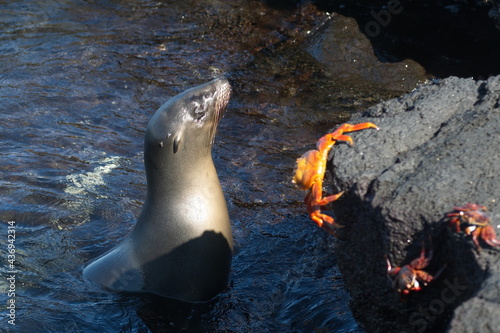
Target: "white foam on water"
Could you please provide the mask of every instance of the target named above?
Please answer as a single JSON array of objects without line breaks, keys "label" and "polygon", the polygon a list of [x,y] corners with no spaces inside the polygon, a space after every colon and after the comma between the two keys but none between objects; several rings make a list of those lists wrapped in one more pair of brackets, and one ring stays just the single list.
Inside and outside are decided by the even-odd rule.
[{"label": "white foam on water", "polygon": [[[74,225],[80,225],[89,221],[96,205],[96,200],[108,197],[102,193],[106,192],[104,187],[106,183],[104,176],[110,173],[115,169],[120,166],[120,156],[110,156],[102,159],[92,164],[99,164],[92,171],[72,174],[66,176],[67,185],[64,192],[74,197],[63,204],[67,210],[71,211],[76,222]],[[56,225],[60,230],[66,228],[58,223],[58,221],[54,221]]]},{"label": "white foam on water", "polygon": [[[105,185],[105,182],[103,176],[111,172],[111,171],[119,166],[119,161],[120,157],[117,156],[105,157],[102,161],[98,163],[104,164],[94,168],[94,170],[86,173],[79,173],[73,174],[66,176],[66,179],[69,183],[65,191],[66,193],[74,195],[79,195],[83,194],[87,192],[98,192],[98,187]],[[102,198],[107,196],[98,196]]]}]

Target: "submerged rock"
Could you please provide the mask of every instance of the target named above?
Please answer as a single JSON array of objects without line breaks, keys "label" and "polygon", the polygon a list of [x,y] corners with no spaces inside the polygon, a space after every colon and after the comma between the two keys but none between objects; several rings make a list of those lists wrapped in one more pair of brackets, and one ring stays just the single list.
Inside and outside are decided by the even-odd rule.
[{"label": "submerged rock", "polygon": [[[352,297],[351,307],[355,316],[369,332],[422,332],[448,329],[452,332],[492,332],[500,326],[498,312],[500,308],[500,248],[492,248],[483,243],[481,254],[477,252],[470,238],[450,231],[443,216],[455,207],[467,203],[476,203],[488,207],[493,226],[500,238],[500,176],[500,75],[484,81],[452,77],[420,86],[405,96],[378,104],[352,119],[350,123],[370,121],[381,127],[379,131],[368,130],[352,133],[355,147],[339,144],[333,148],[334,184],[347,193],[333,205],[337,221],[346,226],[341,230],[346,240],[337,242],[336,253],[341,270]],[[434,250],[434,259],[425,270],[431,274],[446,266],[441,276],[420,291],[412,293],[403,299],[394,291],[387,277],[385,255],[397,266],[406,265],[419,256],[422,244],[430,242]]]}]

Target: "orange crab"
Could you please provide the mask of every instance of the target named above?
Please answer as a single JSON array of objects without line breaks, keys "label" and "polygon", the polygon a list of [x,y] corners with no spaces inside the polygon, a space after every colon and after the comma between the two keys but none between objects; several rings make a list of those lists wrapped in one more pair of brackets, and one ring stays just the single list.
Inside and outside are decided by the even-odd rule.
[{"label": "orange crab", "polygon": [[329,152],[333,145],[338,141],[344,141],[348,143],[352,146],[353,142],[352,138],[344,133],[362,130],[370,128],[374,128],[378,130],[377,126],[369,122],[354,125],[348,124],[343,124],[333,132],[326,135],[319,139],[316,145],[316,149],[307,152],[297,159],[295,173],[294,177],[292,181],[301,189],[307,191],[304,201],[306,205],[309,216],[318,226],[323,228],[329,233],[336,236],[335,228],[342,227],[336,223],[332,217],[321,213],[321,207],[338,199],[344,192],[333,195],[323,197],[323,192],[322,185],[326,168]]},{"label": "orange crab", "polygon": [[456,232],[464,231],[469,237],[470,235],[479,253],[481,250],[478,239],[479,236],[484,242],[493,247],[500,246],[500,240],[496,238],[496,234],[489,217],[485,213],[487,210],[485,206],[469,203],[463,206],[453,208],[453,212],[446,214],[447,217],[451,218],[449,221],[449,225],[454,228]]},{"label": "orange crab", "polygon": [[390,278],[394,277],[393,282],[393,288],[397,290],[401,294],[408,294],[412,291],[418,291],[422,289],[421,285],[425,286],[439,276],[446,266],[444,266],[433,276],[422,269],[427,267],[432,259],[433,255],[433,250],[428,251],[430,256],[426,257],[426,251],[424,246],[422,246],[420,257],[414,260],[409,264],[402,267],[391,267],[391,263],[386,256],[387,266],[387,272]]}]

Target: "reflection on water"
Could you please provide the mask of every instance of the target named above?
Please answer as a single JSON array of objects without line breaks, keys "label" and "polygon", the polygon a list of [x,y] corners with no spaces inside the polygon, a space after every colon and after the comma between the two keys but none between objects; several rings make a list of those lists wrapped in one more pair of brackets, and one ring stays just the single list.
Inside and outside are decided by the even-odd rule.
[{"label": "reflection on water", "polygon": [[[210,331],[312,331],[317,328],[338,332],[361,332],[348,309],[348,296],[335,263],[331,239],[307,220],[301,201],[303,195],[290,182],[295,160],[336,122],[345,120],[360,94],[349,87],[344,91],[316,75],[314,65],[289,49],[266,48],[267,35],[274,44],[287,36],[277,37],[274,25],[257,25],[268,15],[279,22],[286,20],[290,12],[267,8],[258,1],[102,1],[67,0],[54,2],[24,0],[0,5],[0,95],[3,120],[0,124],[0,233],[6,236],[8,220],[16,222],[16,328],[20,331],[63,332]],[[107,293],[83,279],[81,273],[84,263],[115,245],[130,231],[141,208],[146,188],[142,157],[143,134],[150,116],[168,97],[223,73],[232,81],[234,94],[216,137],[214,158],[230,209],[236,250],[230,287],[211,303],[193,306],[145,297]],[[5,290],[8,267],[3,267],[0,287]],[[1,260],[7,260],[7,247],[1,242]],[[2,293],[1,310],[6,313],[7,294]],[[11,329],[3,315],[0,327]]]}]

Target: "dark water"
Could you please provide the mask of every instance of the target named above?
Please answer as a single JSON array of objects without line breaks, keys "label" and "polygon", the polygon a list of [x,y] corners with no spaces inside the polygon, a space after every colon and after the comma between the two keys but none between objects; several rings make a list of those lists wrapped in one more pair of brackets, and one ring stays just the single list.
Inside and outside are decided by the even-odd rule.
[{"label": "dark water", "polygon": [[[377,96],[349,86],[337,87],[325,78],[293,45],[293,36],[284,34],[279,27],[297,31],[297,36],[307,36],[307,26],[322,20],[322,15],[297,16],[294,9],[282,10],[272,9],[257,1],[39,1],[0,1],[0,106],[2,118],[0,125],[0,250],[2,263],[0,331],[31,332],[161,332],[169,331],[282,332],[361,332],[348,307],[349,298],[336,265],[332,245],[336,241],[317,228],[307,219],[302,202],[303,194],[290,183],[296,157],[313,147],[315,140],[335,124],[348,119],[349,112],[372,102]],[[212,302],[202,305],[189,305],[146,297],[107,293],[83,279],[81,272],[85,263],[118,243],[132,228],[141,208],[146,191],[142,148],[144,131],[151,115],[168,97],[220,75],[227,75],[233,86],[234,94],[219,129],[214,147],[214,158],[230,210],[236,251],[233,262],[230,288]],[[8,239],[9,221],[15,232],[15,262],[11,268],[8,262]],[[9,324],[7,300],[15,299],[15,326]],[[7,295],[12,268],[15,273],[15,298]]]}]

